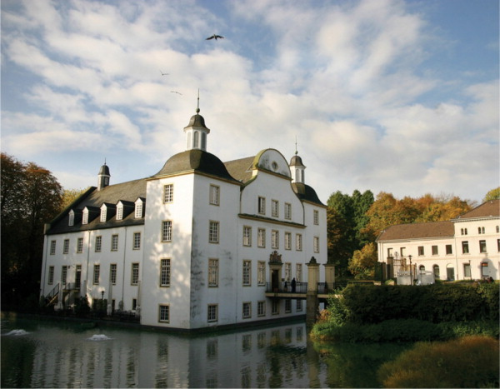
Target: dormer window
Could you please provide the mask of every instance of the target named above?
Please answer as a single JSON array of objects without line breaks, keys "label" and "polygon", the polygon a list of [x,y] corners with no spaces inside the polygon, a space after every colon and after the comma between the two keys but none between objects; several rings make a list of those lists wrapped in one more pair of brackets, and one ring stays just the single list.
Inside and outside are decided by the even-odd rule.
[{"label": "dormer window", "polygon": [[89,216],[89,212],[88,208],[86,208],[83,210],[82,219],[82,225],[84,225],[88,224]]},{"label": "dormer window", "polygon": [[107,218],[107,208],[104,204],[101,208],[100,218],[100,222],[106,222]]},{"label": "dormer window", "polygon": [[116,220],[122,220],[123,218],[123,203],[119,202],[117,206],[117,209]]},{"label": "dormer window", "polygon": [[70,226],[74,226],[75,213],[74,210],[71,210],[69,213],[69,220],[68,225]]},{"label": "dormer window", "polygon": [[144,203],[142,199],[138,199],[135,204],[135,218],[142,218],[144,215]]}]

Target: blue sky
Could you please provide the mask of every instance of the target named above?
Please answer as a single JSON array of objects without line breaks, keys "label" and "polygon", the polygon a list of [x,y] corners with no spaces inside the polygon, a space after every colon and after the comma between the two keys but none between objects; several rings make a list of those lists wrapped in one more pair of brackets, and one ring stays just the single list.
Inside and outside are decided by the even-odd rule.
[{"label": "blue sky", "polygon": [[[375,0],[356,1],[204,0],[95,1],[85,0],[36,1],[2,0],[2,84],[2,151],[26,162],[33,161],[53,172],[65,189],[78,189],[97,184],[97,171],[106,159],[111,172],[111,184],[154,175],[172,155],[186,150],[184,128],[195,111],[198,88],[201,112],[210,130],[207,149],[224,161],[251,156],[266,148],[276,148],[289,160],[295,154],[295,141],[306,168],[306,182],[315,188],[324,203],[335,190],[350,194],[355,190],[392,193],[396,196],[453,195],[480,202],[489,190],[499,186],[499,0],[445,0],[429,1]],[[225,36],[223,40],[204,40],[215,33]]]}]

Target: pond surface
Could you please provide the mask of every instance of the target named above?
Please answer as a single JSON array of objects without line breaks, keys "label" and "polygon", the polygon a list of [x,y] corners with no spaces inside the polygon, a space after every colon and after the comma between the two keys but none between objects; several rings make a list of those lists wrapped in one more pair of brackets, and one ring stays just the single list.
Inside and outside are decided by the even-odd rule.
[{"label": "pond surface", "polygon": [[141,388],[174,387],[288,388],[293,387],[381,387],[375,375],[381,363],[393,359],[410,345],[370,345],[340,344],[325,346],[316,345],[309,340],[304,322],[298,322],[270,327],[258,327],[222,333],[191,336],[174,334],[151,330],[105,326],[91,328],[92,324],[75,322],[26,319],[10,315],[2,315],[1,358],[1,387],[33,388],[92,387],[114,388],[133,387]]}]

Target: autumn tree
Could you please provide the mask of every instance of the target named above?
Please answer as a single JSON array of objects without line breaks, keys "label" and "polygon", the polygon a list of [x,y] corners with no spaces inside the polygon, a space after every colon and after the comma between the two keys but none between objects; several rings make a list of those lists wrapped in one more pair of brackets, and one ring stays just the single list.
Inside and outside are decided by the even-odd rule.
[{"label": "autumn tree", "polygon": [[62,200],[60,210],[61,211],[68,207],[70,205],[86,191],[88,189],[65,189],[62,196]]},{"label": "autumn tree", "polygon": [[498,187],[493,189],[488,192],[483,200],[483,202],[486,202],[491,200],[500,199],[500,187]]},{"label": "autumn tree", "polygon": [[47,170],[31,162],[25,164],[2,152],[1,157],[1,211],[2,299],[3,305],[18,304],[23,302],[30,296],[38,296],[41,271],[44,233],[44,224],[53,219],[59,212],[62,199],[62,189],[56,178]]},{"label": "autumn tree", "polygon": [[377,250],[377,246],[375,242],[370,242],[364,246],[361,250],[356,250],[353,255],[349,262],[348,268],[351,273],[357,278],[373,278],[375,266],[378,260]]}]

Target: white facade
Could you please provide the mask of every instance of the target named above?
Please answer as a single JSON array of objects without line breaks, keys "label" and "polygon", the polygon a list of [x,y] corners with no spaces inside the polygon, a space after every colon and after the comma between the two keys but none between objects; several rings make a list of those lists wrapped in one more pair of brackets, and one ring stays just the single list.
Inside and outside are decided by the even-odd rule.
[{"label": "white facade", "polygon": [[379,261],[388,264],[390,269],[389,277],[396,277],[399,270],[409,270],[410,262],[415,275],[422,270],[433,272],[436,279],[449,280],[486,279],[490,277],[496,280],[500,279],[500,200],[494,200],[485,203],[458,218],[448,222],[426,223],[393,226],[382,232],[377,240],[378,244]]},{"label": "white facade", "polygon": [[[41,294],[46,297],[60,283],[58,308],[62,307],[61,301],[71,303],[63,292],[78,284],[77,268],[81,273],[78,294],[91,300],[106,299],[109,303],[108,310],[133,311],[140,315],[142,325],[187,329],[229,325],[305,315],[306,301],[274,301],[264,295],[272,282],[307,282],[307,264],[313,256],[320,265],[327,263],[326,209],[310,186],[292,179],[289,163],[278,150],[271,149],[263,150],[254,157],[223,163],[214,155],[192,145],[193,131],[200,131],[206,136],[209,132],[199,114],[192,117],[189,126],[184,129],[188,137],[187,150],[171,157],[159,173],[142,180],[90,189],[51,223],[46,229]],[[281,255],[283,265],[279,271],[270,269],[269,260],[274,251]],[[88,211],[89,219],[84,225],[82,213]],[[68,215],[71,211],[76,215],[72,226]],[[320,266],[320,280],[324,278],[324,266]],[[65,240],[69,240],[70,250],[64,250]],[[104,210],[107,218],[101,220]]]}]

